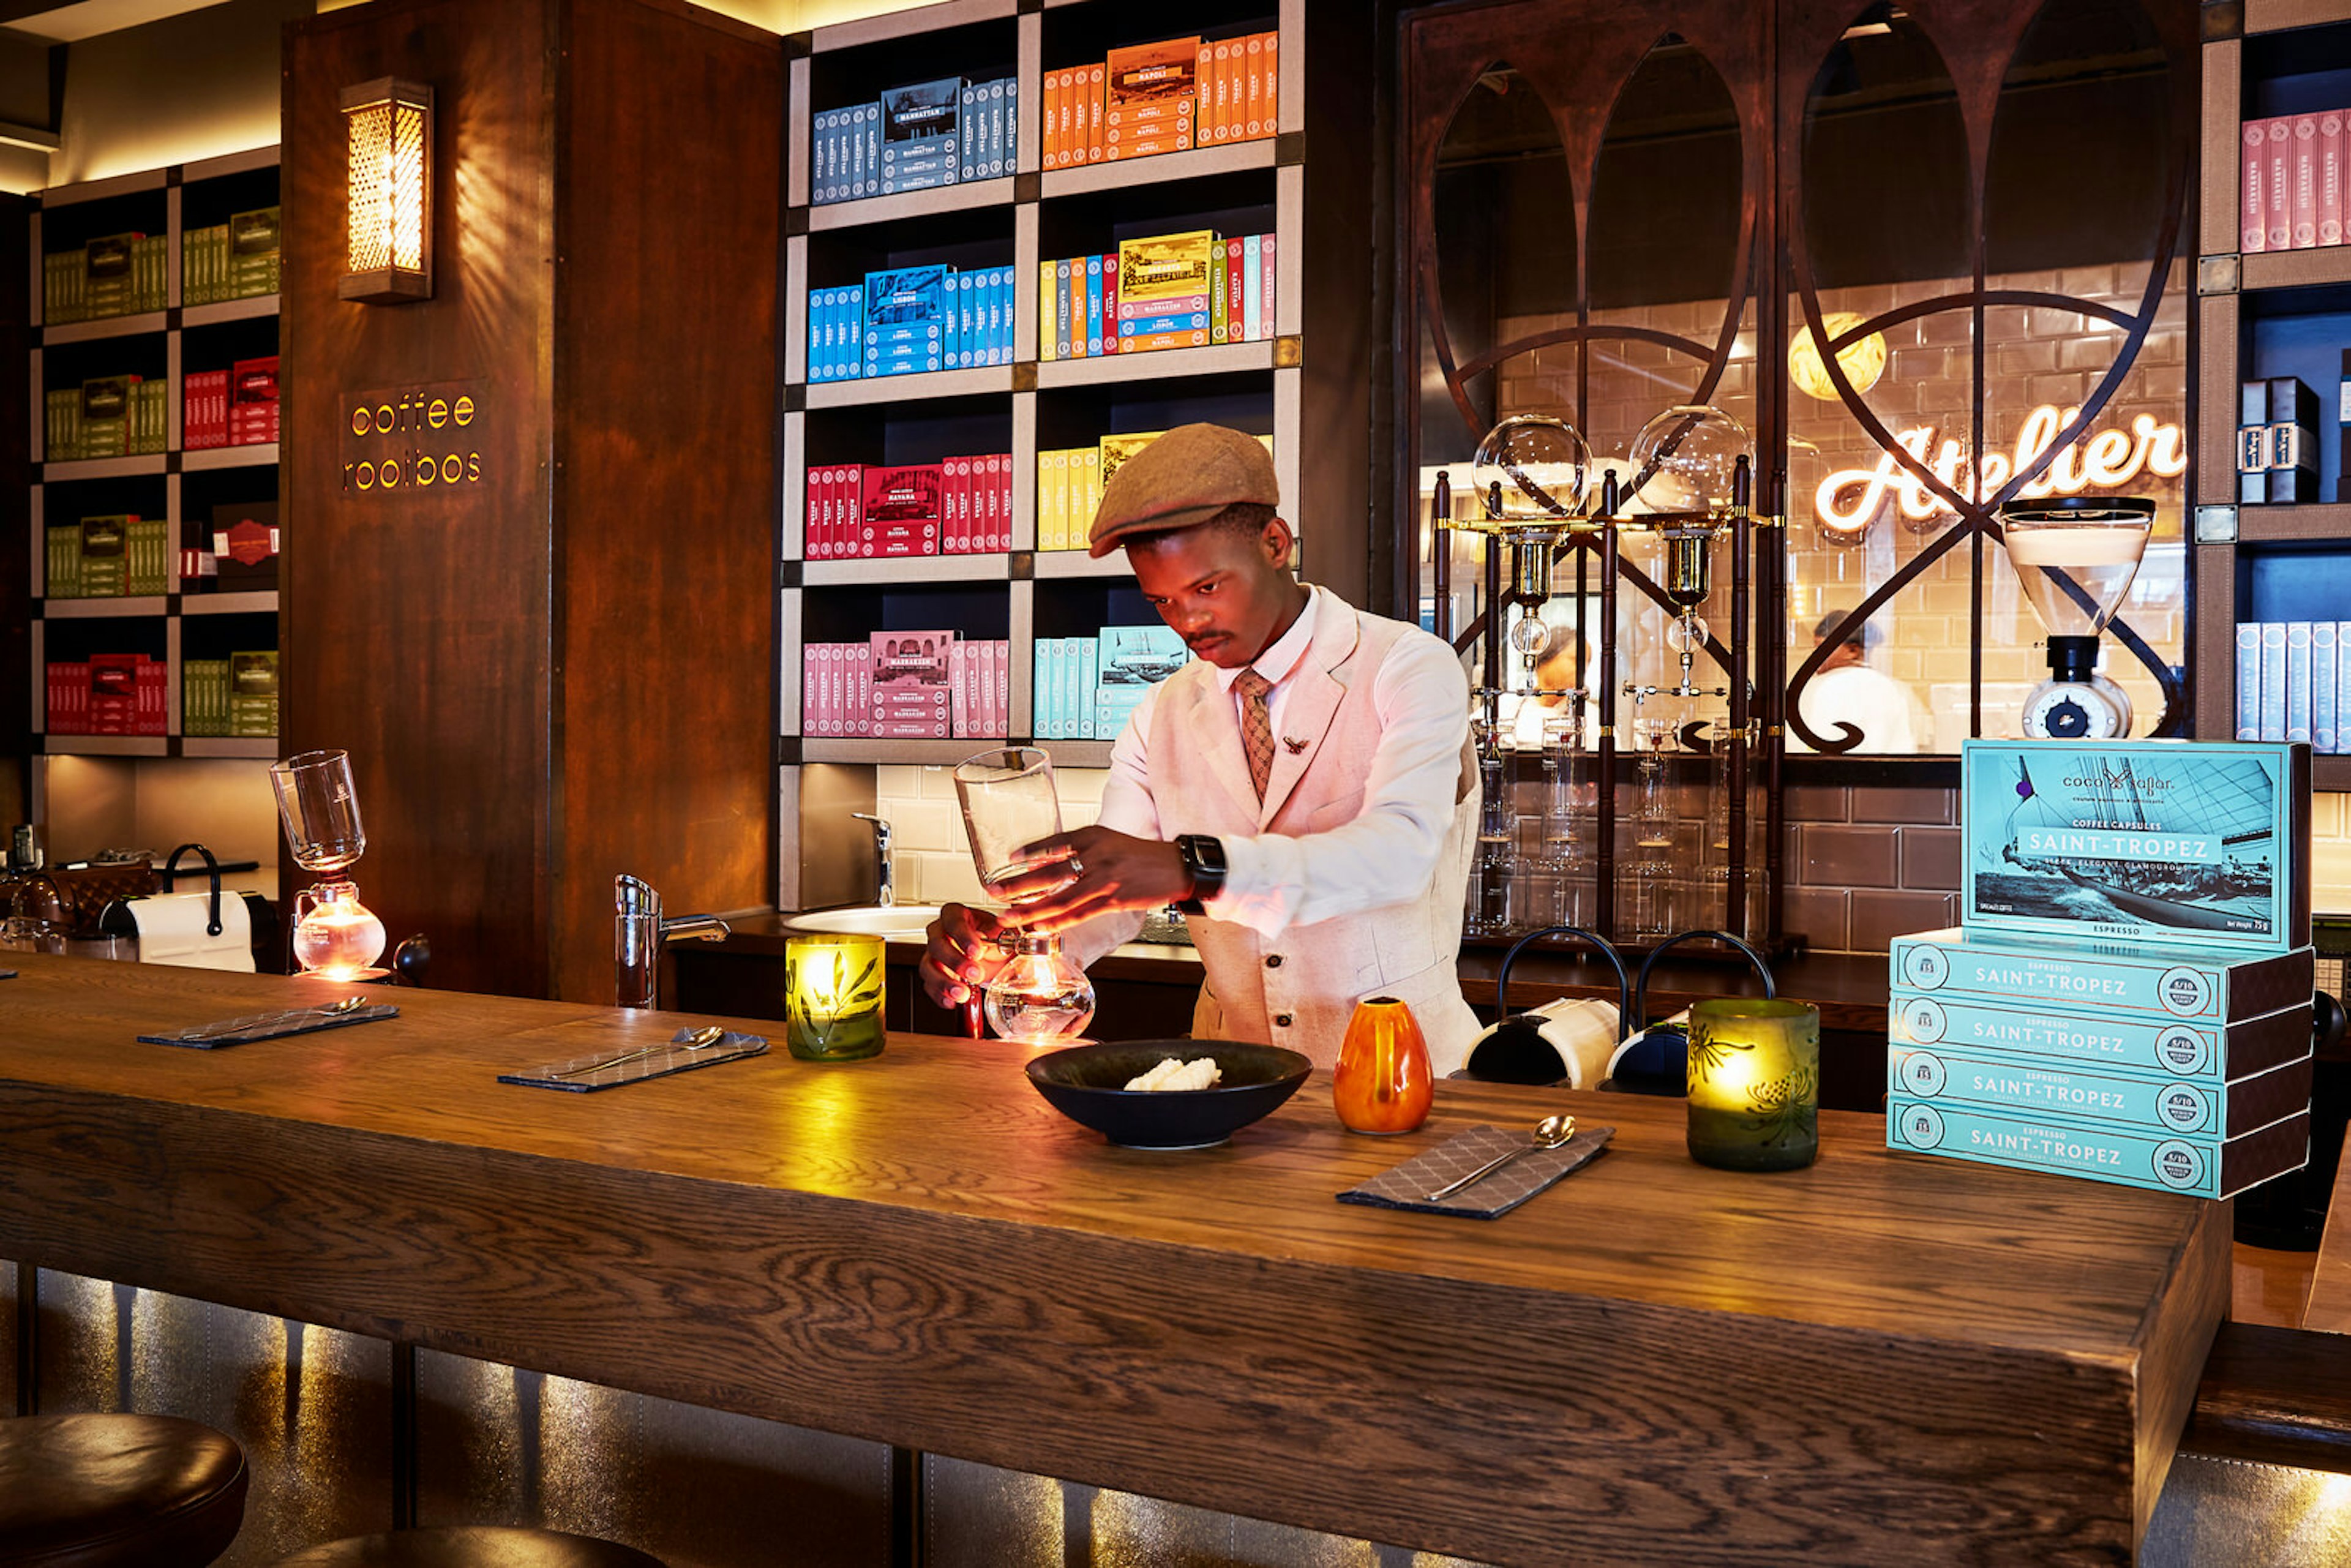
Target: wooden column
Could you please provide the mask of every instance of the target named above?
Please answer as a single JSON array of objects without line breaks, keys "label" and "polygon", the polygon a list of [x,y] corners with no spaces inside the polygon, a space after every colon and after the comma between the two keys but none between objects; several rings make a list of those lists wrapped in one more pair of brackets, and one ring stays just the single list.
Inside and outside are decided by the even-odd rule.
[{"label": "wooden column", "polygon": [[[654,883],[674,911],[747,908],[769,903],[773,842],[776,280],[783,53],[775,37],[668,0],[389,0],[288,27],[284,110],[285,747],[349,748],[371,841],[359,884],[392,935],[430,936],[434,986],[611,1001],[611,877],[627,870]],[[433,298],[392,307],[340,300],[347,204],[343,88],[389,75],[434,88]]]}]

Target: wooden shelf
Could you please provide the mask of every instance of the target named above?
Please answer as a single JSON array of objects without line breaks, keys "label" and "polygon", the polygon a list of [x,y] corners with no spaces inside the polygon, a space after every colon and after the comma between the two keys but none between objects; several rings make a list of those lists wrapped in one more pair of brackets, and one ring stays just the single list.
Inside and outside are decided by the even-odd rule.
[{"label": "wooden shelf", "polygon": [[1014,18],[1017,9],[1016,0],[945,0],[933,4],[817,29],[811,41],[811,53],[820,54],[983,22]]},{"label": "wooden shelf", "polygon": [[1234,344],[1041,361],[1037,364],[1037,385],[1040,391],[1069,387],[1139,382],[1274,369],[1274,340],[1268,339]]},{"label": "wooden shelf", "polygon": [[245,467],[275,465],[278,461],[279,444],[273,443],[188,450],[182,454],[182,471],[209,471]]},{"label": "wooden shelf", "polygon": [[96,319],[39,328],[39,341],[45,347],[158,333],[167,329],[167,314],[158,310],[128,315]]},{"label": "wooden shelf", "polygon": [[982,737],[939,739],[892,739],[863,737],[802,737],[799,747],[803,762],[950,765],[961,762],[981,749],[1006,744],[1003,738]]},{"label": "wooden shelf", "polygon": [[41,464],[41,484],[157,475],[167,472],[167,461],[162,454],[149,454],[133,456],[50,461]]},{"label": "wooden shelf", "polygon": [[804,563],[802,580],[805,586],[887,584],[905,582],[1003,582],[1010,580],[1008,555],[1000,553],[813,560]]},{"label": "wooden shelf", "polygon": [[166,613],[166,600],[162,595],[144,595],[133,597],[98,597],[50,598],[43,601],[42,619],[51,621],[159,616]]},{"label": "wooden shelf", "polygon": [[2351,283],[2351,245],[2308,249],[2246,254],[2241,257],[2240,291],[2328,286]]},{"label": "wooden shelf", "polygon": [[2248,36],[2291,30],[2346,20],[2343,6],[2335,0],[2245,0],[2242,30]]},{"label": "wooden shelf", "polygon": [[1107,768],[1110,762],[1113,741],[1046,738],[1029,742],[1049,752],[1058,767]]},{"label": "wooden shelf", "polygon": [[993,179],[844,202],[813,205],[808,209],[810,233],[840,230],[867,225],[1012,204],[1014,182],[1010,175]]},{"label": "wooden shelf", "polygon": [[270,293],[184,307],[182,315],[183,329],[229,321],[276,317],[280,313],[280,296]]},{"label": "wooden shelf", "polygon": [[1034,557],[1033,577],[1038,580],[1058,580],[1131,578],[1132,574],[1122,550],[1098,559],[1091,558],[1085,549],[1039,550]]},{"label": "wooden shelf", "polygon": [[1013,390],[1013,365],[998,365],[971,369],[926,372],[810,384],[807,388],[806,406],[810,409],[860,406],[952,397],[1008,393]]},{"label": "wooden shelf", "polygon": [[2250,544],[2339,541],[2351,548],[2351,504],[2314,504],[2241,506],[2238,510],[2238,544]]},{"label": "wooden shelf", "polygon": [[79,204],[146,191],[162,191],[167,186],[167,170],[153,169],[66,186],[50,188],[38,193],[43,210],[68,205]]},{"label": "wooden shelf", "polygon": [[164,757],[169,753],[169,742],[165,737],[152,736],[42,736],[42,750],[47,756]]},{"label": "wooden shelf", "polygon": [[280,743],[277,737],[188,737],[181,741],[181,756],[191,758],[276,759],[279,756]]},{"label": "wooden shelf", "polygon": [[248,591],[210,594],[183,596],[181,604],[182,617],[253,613],[274,613],[279,609],[279,596],[276,591]]},{"label": "wooden shelf", "polygon": [[1047,172],[1041,176],[1041,195],[1045,199],[1261,169],[1270,170],[1275,166],[1275,141],[1269,137],[1249,141]]},{"label": "wooden shelf", "polygon": [[2310,759],[2310,787],[2324,793],[2337,794],[2351,792],[2351,756],[2331,756],[2314,757]]}]

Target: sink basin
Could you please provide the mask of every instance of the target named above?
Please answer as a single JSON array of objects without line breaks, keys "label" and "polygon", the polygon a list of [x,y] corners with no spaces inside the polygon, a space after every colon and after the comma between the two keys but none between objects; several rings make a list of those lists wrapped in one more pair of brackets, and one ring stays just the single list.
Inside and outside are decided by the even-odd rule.
[{"label": "sink basin", "polygon": [[812,912],[790,917],[784,923],[789,928],[802,931],[881,936],[889,940],[923,941],[927,925],[941,913],[937,905],[897,905],[889,907],[860,906]]}]

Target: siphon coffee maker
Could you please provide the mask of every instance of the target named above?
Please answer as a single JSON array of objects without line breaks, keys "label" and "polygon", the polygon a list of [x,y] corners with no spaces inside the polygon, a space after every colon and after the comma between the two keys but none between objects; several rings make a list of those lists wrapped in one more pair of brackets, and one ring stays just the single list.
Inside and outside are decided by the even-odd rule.
[{"label": "siphon coffee maker", "polygon": [[296,894],[292,946],[300,970],[340,981],[374,979],[386,972],[375,966],[387,943],[382,922],[360,902],[354,883],[340,874],[360,859],[367,845],[347,753],[343,749],[305,752],[273,765],[270,771],[280,818],[296,863],[321,875],[321,880]]},{"label": "siphon coffee maker", "polygon": [[[1062,831],[1050,755],[1037,747],[1008,747],[979,753],[956,767],[954,778],[977,872],[984,889],[995,895],[1004,882],[1053,862],[1020,857],[1022,848]],[[1008,957],[997,972],[979,983],[986,1019],[997,1036],[1036,1046],[1079,1037],[1092,1020],[1096,1004],[1095,991],[1082,970],[1069,960],[1057,936],[1027,934],[1017,926],[1018,903],[1007,909],[1008,923],[996,938]]]}]

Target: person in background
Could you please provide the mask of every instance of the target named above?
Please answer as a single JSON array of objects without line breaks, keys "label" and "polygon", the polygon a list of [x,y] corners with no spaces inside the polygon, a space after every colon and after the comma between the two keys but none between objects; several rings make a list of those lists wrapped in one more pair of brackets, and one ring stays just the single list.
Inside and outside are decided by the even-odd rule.
[{"label": "person in background", "polygon": [[[1565,721],[1573,716],[1573,699],[1566,695],[1528,697],[1518,693],[1504,694],[1498,706],[1504,744],[1520,750],[1538,750],[1546,743],[1545,726],[1551,720]],[[1538,689],[1562,693],[1576,685],[1576,636],[1572,627],[1550,624],[1546,642],[1531,661]],[[1597,685],[1597,658],[1587,643],[1585,649],[1586,689]],[[1587,701],[1583,727],[1588,745],[1593,723]]]},{"label": "person in background", "polygon": [[[1196,657],[1150,691],[1114,742],[1098,822],[1033,846],[1055,863],[1002,886],[1008,899],[1044,890],[1019,911],[1024,929],[1064,933],[1064,950],[1081,966],[1135,935],[1144,913],[1181,900],[1206,975],[1191,1024],[1194,1036],[1282,1044],[1330,1068],[1358,1001],[1395,996],[1411,1008],[1439,1075],[1461,1067],[1480,1027],[1462,995],[1455,965],[1479,801],[1465,674],[1449,647],[1416,627],[1364,612],[1292,576],[1293,542],[1270,458],[1256,438],[1219,426],[1193,423],[1167,433],[1125,463],[1106,486],[1089,536],[1092,557],[1123,548],[1143,593]],[[949,904],[931,927],[920,974],[941,1007],[960,1005],[998,965],[994,915]]]},{"label": "person in background", "polygon": [[[1865,664],[1866,654],[1876,647],[1880,635],[1876,625],[1866,622],[1848,630],[1802,689],[1799,706],[1805,727],[1826,741],[1841,739],[1840,722],[1857,727],[1862,737],[1854,750],[1862,754],[1915,753],[1928,736],[1917,701],[1907,685]],[[1822,616],[1813,630],[1816,650],[1852,612],[1836,609]],[[1813,749],[1792,728],[1786,737],[1789,752],[1805,752]]]}]

